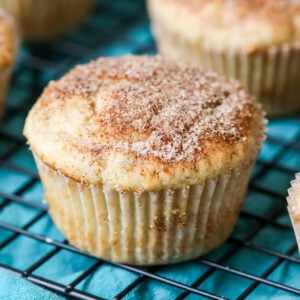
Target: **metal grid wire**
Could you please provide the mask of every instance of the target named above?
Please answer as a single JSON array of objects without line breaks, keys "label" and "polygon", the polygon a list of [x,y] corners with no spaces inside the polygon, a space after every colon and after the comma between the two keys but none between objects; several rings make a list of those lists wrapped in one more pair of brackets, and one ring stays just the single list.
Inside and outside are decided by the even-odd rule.
[{"label": "metal grid wire", "polygon": [[[110,263],[95,258],[71,246],[54,227],[47,213],[47,206],[41,201],[42,189],[36,170],[22,134],[22,129],[26,114],[49,80],[57,78],[76,64],[88,61],[101,55],[119,55],[127,53],[155,53],[155,46],[151,36],[144,1],[111,1],[101,0],[90,19],[80,28],[69,35],[46,43],[32,45],[24,45],[21,50],[12,80],[4,121],[0,129],[0,268],[8,269],[32,282],[70,298],[83,299],[126,298],[142,287],[152,295],[168,295],[178,299],[204,299],[208,298],[215,299],[231,298],[240,299],[258,299],[264,295],[275,295],[291,299],[300,295],[300,285],[295,276],[280,276],[286,272],[294,275],[300,262],[291,225],[287,216],[285,196],[290,181],[298,170],[295,166],[300,166],[300,118],[296,115],[286,119],[279,119],[270,121],[268,138],[257,163],[251,180],[248,197],[234,232],[225,244],[211,253],[187,263],[168,266],[142,268]],[[98,274],[98,278],[104,278],[114,272],[125,272],[131,279],[116,289],[112,288],[111,295],[102,294],[101,288],[89,290],[83,283]],[[64,256],[79,265],[76,274],[60,280],[54,275],[64,271],[52,262],[59,256]],[[25,252],[39,249],[34,260],[24,263],[26,253],[18,247],[21,239],[26,239],[29,246]],[[181,279],[180,272],[191,272],[190,281]],[[114,286],[112,277],[110,284]],[[10,259],[3,259],[9,255]]]}]

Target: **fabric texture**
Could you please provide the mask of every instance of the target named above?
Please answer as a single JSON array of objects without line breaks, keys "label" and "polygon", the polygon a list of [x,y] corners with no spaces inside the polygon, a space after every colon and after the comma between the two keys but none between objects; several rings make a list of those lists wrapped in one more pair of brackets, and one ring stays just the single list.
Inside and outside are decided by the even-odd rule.
[{"label": "fabric texture", "polygon": [[[15,68],[11,87],[9,92],[3,121],[0,125],[0,299],[11,300],[60,299],[64,298],[6,270],[10,268],[20,272],[28,270],[41,259],[57,248],[50,243],[42,241],[7,229],[6,225],[22,228],[27,232],[59,242],[65,242],[65,238],[54,225],[48,213],[42,209],[29,207],[29,202],[47,208],[42,201],[44,192],[40,182],[34,175],[37,171],[31,154],[22,135],[25,117],[46,84],[51,80],[59,77],[76,64],[87,62],[100,56],[147,53],[155,53],[156,49],[151,34],[144,1],[112,0],[100,0],[94,13],[87,23],[66,37],[41,45],[25,45],[21,48]],[[137,270],[147,270],[166,279],[191,286],[196,282],[195,286],[198,290],[231,299],[237,299],[245,290],[259,282],[240,275],[230,273],[226,267],[259,277],[267,274],[266,279],[299,290],[299,254],[295,247],[296,242],[287,211],[285,199],[288,189],[296,171],[300,171],[300,119],[298,114],[281,119],[271,119],[268,128],[268,138],[264,145],[252,175],[251,185],[241,214],[230,239],[214,251],[198,259],[179,264],[149,268],[137,268]],[[75,286],[74,290],[111,300],[140,277],[138,273],[77,253],[60,248],[33,271],[32,275],[64,286],[68,285],[90,268],[98,264],[92,272]],[[144,276],[122,299],[174,299],[182,294],[184,290]],[[259,283],[248,294],[246,300],[275,299],[297,299],[297,294],[265,284]],[[287,255],[290,260],[262,251],[263,248]],[[205,297],[190,293],[185,299],[208,299]],[[225,270],[207,266],[205,261],[214,263]],[[16,203],[15,198],[25,200],[27,204]],[[13,236],[11,241],[1,244]],[[272,271],[268,272],[273,265]]]},{"label": "fabric texture", "polygon": [[11,272],[7,271],[3,269],[0,269],[0,291],[1,299],[13,300],[17,299],[28,300],[35,300],[39,299],[50,300],[62,300],[66,298],[62,297],[35,284],[30,283],[28,280],[21,278]]}]

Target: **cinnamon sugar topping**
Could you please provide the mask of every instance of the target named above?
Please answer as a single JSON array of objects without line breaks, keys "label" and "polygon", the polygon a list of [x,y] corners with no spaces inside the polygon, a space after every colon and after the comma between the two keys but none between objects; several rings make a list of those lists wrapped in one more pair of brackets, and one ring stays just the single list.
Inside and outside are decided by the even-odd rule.
[{"label": "cinnamon sugar topping", "polygon": [[67,103],[70,96],[78,95],[88,100],[93,111],[92,117],[87,118],[85,134],[89,137],[92,145],[86,146],[101,154],[101,149],[110,148],[120,151],[130,152],[143,157],[150,156],[158,158],[166,162],[190,161],[194,159],[196,154],[205,153],[205,142],[220,141],[230,144],[238,142],[243,142],[246,138],[253,112],[257,111],[257,106],[236,81],[227,80],[214,73],[204,71],[196,67],[180,63],[175,63],[158,56],[127,56],[120,58],[102,58],[87,65],[77,67],[60,80],[51,83],[47,90],[48,96],[47,101],[57,99],[63,103]]}]

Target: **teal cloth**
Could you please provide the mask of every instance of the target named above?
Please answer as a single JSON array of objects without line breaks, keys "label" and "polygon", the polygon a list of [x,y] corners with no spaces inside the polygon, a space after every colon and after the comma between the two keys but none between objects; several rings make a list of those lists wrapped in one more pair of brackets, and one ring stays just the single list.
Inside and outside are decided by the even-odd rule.
[{"label": "teal cloth", "polygon": [[8,300],[41,300],[39,299],[48,300],[62,300],[66,298],[59,296],[54,293],[43,288],[35,284],[31,283],[25,279],[21,278],[9,271],[3,270],[5,269],[0,269],[0,298]]},{"label": "teal cloth", "polygon": [[[86,24],[66,37],[61,46],[59,40],[39,48],[22,47],[20,51],[7,101],[7,112],[0,128],[0,192],[12,195],[16,194],[29,201],[42,204],[43,189],[39,181],[32,183],[32,178],[26,173],[1,166],[1,159],[22,168],[36,172],[36,168],[22,134],[25,117],[39,93],[50,80],[58,77],[73,65],[91,60],[99,56],[144,53],[154,53],[155,49],[149,26],[144,1],[112,0],[101,0],[95,14],[90,18]],[[278,212],[272,220],[291,227],[284,199],[295,172],[286,170],[300,170],[300,147],[289,147],[282,153],[283,145],[275,140],[288,142],[299,141],[300,133],[299,115],[289,118],[270,121],[268,128],[268,139],[265,143],[254,171],[252,184],[259,189],[250,189],[242,212],[264,218],[272,211]],[[223,245],[202,258],[218,263],[219,259],[227,255],[221,264],[257,276],[262,276],[267,269],[277,261],[277,257],[228,241]],[[75,286],[76,290],[107,299],[112,299],[137,279],[139,274],[103,262],[94,272]],[[60,250],[31,273],[35,276],[64,285],[68,285],[89,268],[97,263],[96,259],[64,250]],[[55,247],[23,235],[19,235],[0,249],[0,264],[25,272],[40,259],[52,251]],[[58,295],[0,268],[0,300],[29,299],[65,299]],[[231,299],[235,299],[255,282],[241,276],[215,269],[197,288],[201,290]],[[295,238],[292,230],[265,223],[261,229],[248,241],[258,247],[263,247],[283,253],[295,245]],[[193,261],[173,265],[153,268],[150,271],[165,278],[190,286],[209,270],[206,265]],[[173,299],[179,296],[184,290],[150,279],[145,279],[128,293],[123,299]],[[41,213],[36,209],[9,201],[0,211],[0,221],[22,228]],[[266,278],[299,289],[299,263],[283,260]],[[25,230],[62,242],[65,238],[54,225],[48,214],[45,214]],[[247,299],[299,299],[295,294],[260,283],[247,297]],[[239,219],[232,236],[239,241],[243,240],[253,228],[261,224],[258,219],[242,215]],[[276,163],[259,178],[255,177],[266,164],[272,162],[277,156]],[[0,227],[0,244],[14,233]],[[50,64],[40,65],[41,69],[35,70],[35,56]],[[190,293],[185,299],[207,299]],[[74,44],[78,46],[79,54],[67,49]],[[260,189],[274,193],[270,195]],[[291,254],[299,259],[298,253]],[[24,141],[22,145],[14,141]],[[5,200],[0,198],[0,205]],[[235,248],[236,252],[229,252]]]}]

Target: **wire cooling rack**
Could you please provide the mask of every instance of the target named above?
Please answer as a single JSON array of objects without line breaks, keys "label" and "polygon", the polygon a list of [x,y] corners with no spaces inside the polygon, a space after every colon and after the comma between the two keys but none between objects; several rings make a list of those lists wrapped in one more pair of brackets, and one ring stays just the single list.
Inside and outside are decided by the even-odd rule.
[{"label": "wire cooling rack", "polygon": [[128,53],[155,53],[156,49],[150,31],[144,2],[120,0],[112,1],[101,0],[97,5],[92,16],[81,28],[62,38],[46,43],[23,46],[18,57],[7,102],[7,107],[4,120],[0,128],[0,267],[11,271],[31,281],[66,297],[80,299],[164,299],[222,299],[267,299],[273,296],[277,299],[296,299],[300,294],[300,282],[298,274],[300,260],[298,255],[296,243],[286,209],[286,196],[290,181],[300,169],[300,117],[296,115],[283,119],[272,120],[269,125],[268,138],[254,170],[247,199],[234,232],[226,243],[211,253],[186,263],[169,266],[142,268],[110,263],[97,259],[69,245],[54,226],[47,213],[47,206],[41,201],[43,192],[33,161],[22,134],[22,130],[26,114],[48,81],[59,77],[76,64],[86,62],[101,55],[120,55]]}]

